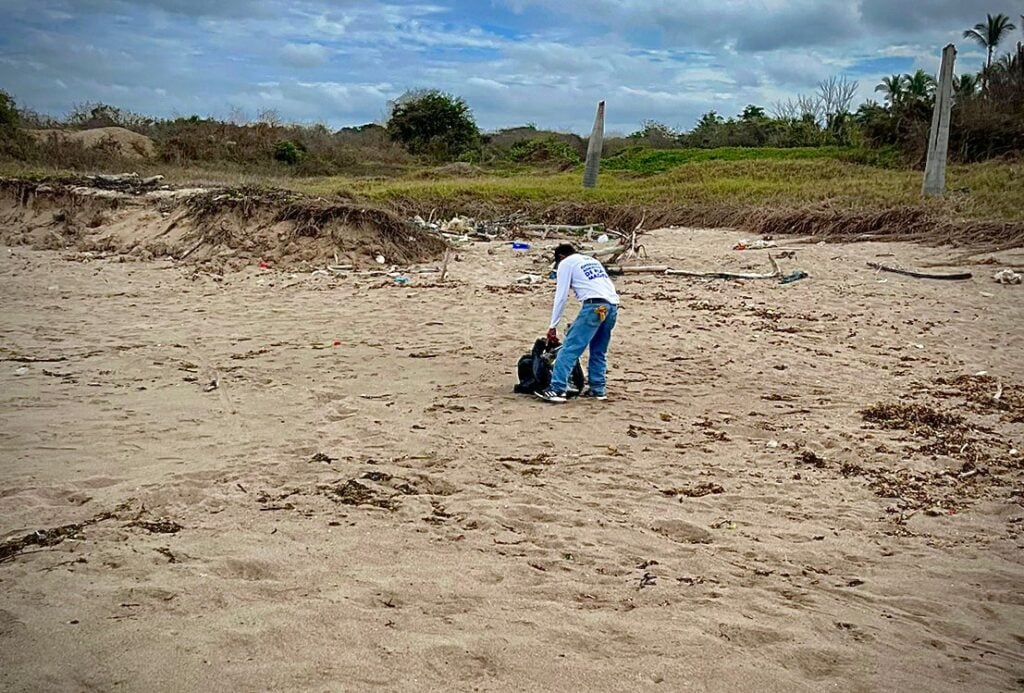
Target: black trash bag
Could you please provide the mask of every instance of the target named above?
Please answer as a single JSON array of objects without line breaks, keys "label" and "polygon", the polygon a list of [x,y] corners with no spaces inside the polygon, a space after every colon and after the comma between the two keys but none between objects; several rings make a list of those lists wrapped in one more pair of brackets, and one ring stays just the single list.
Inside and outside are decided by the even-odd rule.
[{"label": "black trash bag", "polygon": [[[531,352],[522,356],[519,360],[517,366],[518,384],[514,386],[514,391],[518,393],[527,394],[542,392],[547,389],[550,384],[553,364],[561,347],[560,343],[549,344],[546,338],[538,338],[535,343]],[[581,362],[577,360],[571,373],[567,394],[570,397],[578,396],[583,389],[585,380]]]}]

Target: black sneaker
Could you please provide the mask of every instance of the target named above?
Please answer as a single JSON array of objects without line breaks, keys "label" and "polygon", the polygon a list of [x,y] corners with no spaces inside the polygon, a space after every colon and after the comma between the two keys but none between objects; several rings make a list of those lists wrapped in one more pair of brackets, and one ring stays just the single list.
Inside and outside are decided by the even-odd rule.
[{"label": "black sneaker", "polygon": [[554,403],[563,403],[567,401],[566,392],[558,392],[551,390],[547,390],[535,393],[538,397],[546,401]]},{"label": "black sneaker", "polygon": [[585,399],[595,399],[601,401],[605,401],[607,398],[606,394],[599,394],[588,388],[588,389],[584,391],[581,397]]}]

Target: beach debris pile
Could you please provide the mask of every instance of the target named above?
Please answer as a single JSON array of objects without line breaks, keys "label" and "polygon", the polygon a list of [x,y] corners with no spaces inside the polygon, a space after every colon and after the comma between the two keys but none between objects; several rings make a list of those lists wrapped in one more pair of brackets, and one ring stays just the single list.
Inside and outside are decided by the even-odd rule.
[{"label": "beach debris pile", "polygon": [[996,283],[1011,285],[1009,284],[1017,285],[1021,284],[1024,279],[1024,275],[1023,275],[1008,268],[1004,268],[996,273],[993,278]]}]

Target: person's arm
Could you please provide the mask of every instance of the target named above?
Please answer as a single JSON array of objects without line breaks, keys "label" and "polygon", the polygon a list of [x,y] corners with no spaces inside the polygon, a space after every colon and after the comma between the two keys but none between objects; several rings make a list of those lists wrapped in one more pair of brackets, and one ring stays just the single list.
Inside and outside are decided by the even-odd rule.
[{"label": "person's arm", "polygon": [[559,322],[567,301],[570,287],[572,269],[567,262],[563,261],[559,265],[557,272],[557,284],[550,326],[550,328],[556,328]]}]

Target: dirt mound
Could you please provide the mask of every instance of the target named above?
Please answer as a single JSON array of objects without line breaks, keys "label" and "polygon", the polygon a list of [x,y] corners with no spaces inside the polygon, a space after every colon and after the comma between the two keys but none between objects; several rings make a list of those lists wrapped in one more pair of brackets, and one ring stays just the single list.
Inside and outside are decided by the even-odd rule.
[{"label": "dirt mound", "polygon": [[153,140],[146,136],[121,127],[104,127],[84,130],[70,130],[48,129],[30,131],[31,136],[39,140],[54,138],[63,141],[79,143],[88,148],[101,147],[109,148],[115,153],[127,159],[143,159],[153,157],[156,152]]},{"label": "dirt mound", "polygon": [[353,201],[313,199],[285,191],[250,188],[204,191],[159,190],[132,194],[59,183],[41,184],[4,178],[0,183],[0,244],[27,245],[42,249],[62,249],[119,254],[140,259],[164,257],[183,260],[215,270],[236,270],[263,261],[277,268],[313,269],[340,261],[355,265],[376,265],[375,258],[381,254],[389,264],[408,264],[440,256],[446,245],[440,237],[424,231],[388,211]]}]

